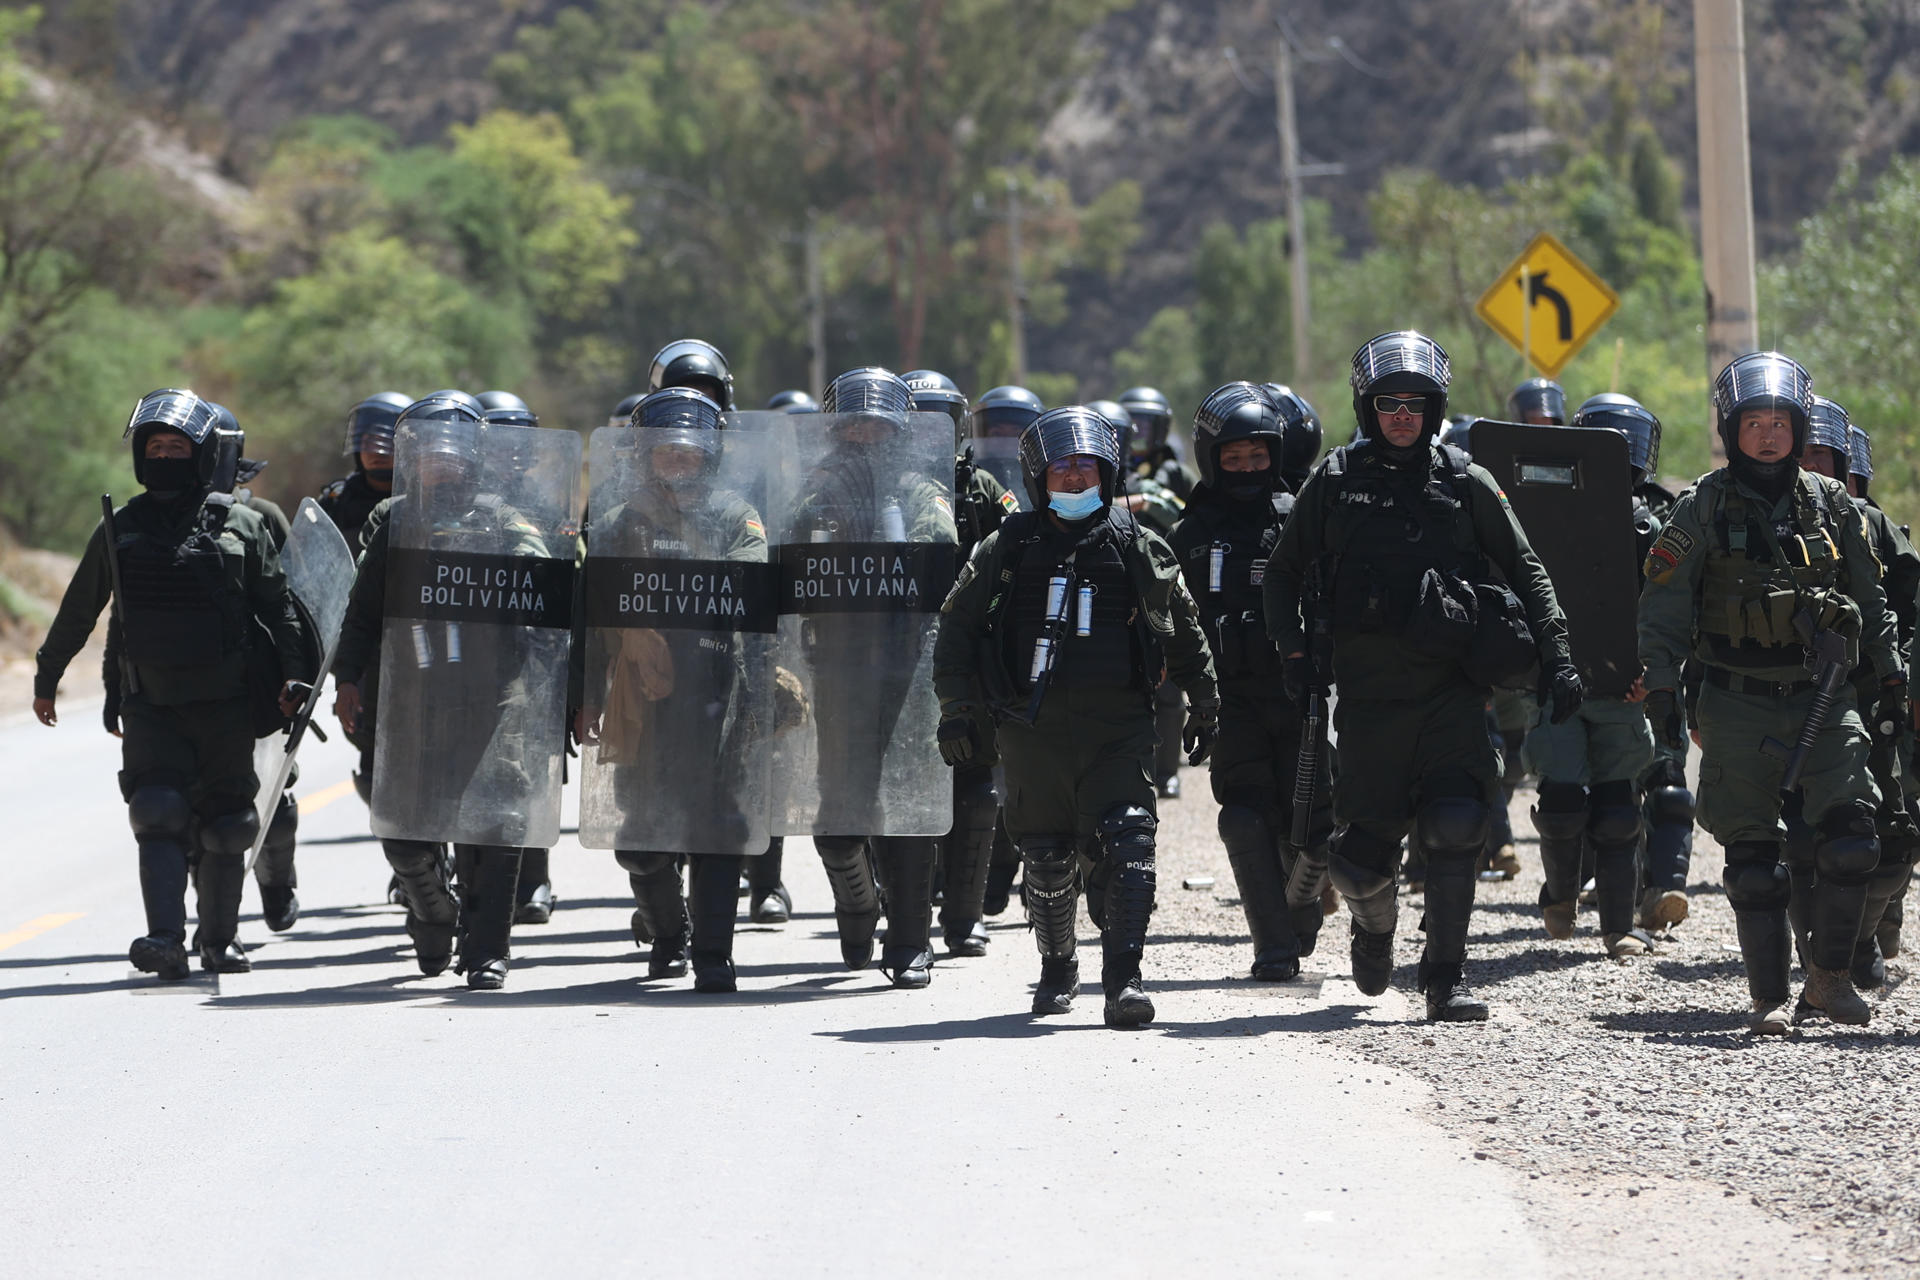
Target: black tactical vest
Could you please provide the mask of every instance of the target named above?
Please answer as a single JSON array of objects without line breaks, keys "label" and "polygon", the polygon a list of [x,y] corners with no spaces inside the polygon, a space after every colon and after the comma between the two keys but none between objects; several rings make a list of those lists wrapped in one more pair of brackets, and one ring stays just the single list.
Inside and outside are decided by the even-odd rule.
[{"label": "black tactical vest", "polygon": [[227,512],[226,504],[208,501],[182,540],[174,541],[143,526],[149,522],[135,517],[123,531],[117,524],[113,552],[119,564],[127,658],[134,663],[182,667],[212,666],[245,646],[245,604],[230,588],[219,535]]},{"label": "black tactical vest", "polygon": [[1266,630],[1263,599],[1264,570],[1293,504],[1293,494],[1275,494],[1270,504],[1236,505],[1204,498],[1202,488],[1186,511],[1207,539],[1188,551],[1183,576],[1196,602],[1221,682],[1271,676],[1281,669],[1281,659]]},{"label": "black tactical vest", "polygon": [[1423,575],[1430,569],[1462,579],[1478,576],[1481,561],[1464,495],[1465,458],[1456,451],[1441,447],[1441,460],[1421,469],[1387,467],[1357,445],[1336,450],[1324,466],[1327,493],[1324,542],[1330,557],[1331,617],[1335,635],[1372,634],[1399,636],[1407,630]]},{"label": "black tactical vest", "polygon": [[1031,691],[1035,647],[1046,632],[1047,608],[1051,578],[1063,572],[1068,579],[1066,601],[1067,619],[1052,667],[1051,687],[1145,688],[1137,634],[1138,604],[1120,541],[1126,532],[1109,520],[1101,520],[1076,547],[1071,567],[1065,569],[1046,552],[1049,542],[1044,538],[1028,546],[1015,570],[1009,605],[1010,650],[1005,658],[1018,690]]}]

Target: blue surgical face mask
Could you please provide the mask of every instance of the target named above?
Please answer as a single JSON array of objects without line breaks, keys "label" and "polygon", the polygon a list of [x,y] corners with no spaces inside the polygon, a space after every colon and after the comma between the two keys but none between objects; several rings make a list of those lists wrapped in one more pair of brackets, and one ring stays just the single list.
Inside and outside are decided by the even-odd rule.
[{"label": "blue surgical face mask", "polygon": [[1104,503],[1100,490],[1094,487],[1075,493],[1049,491],[1049,509],[1063,520],[1076,521],[1088,518],[1100,510]]}]

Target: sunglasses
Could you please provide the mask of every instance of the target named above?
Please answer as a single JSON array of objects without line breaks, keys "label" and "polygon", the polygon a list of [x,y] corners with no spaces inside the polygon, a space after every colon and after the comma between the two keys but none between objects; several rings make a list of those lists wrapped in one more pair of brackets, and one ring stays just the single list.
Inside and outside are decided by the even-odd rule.
[{"label": "sunglasses", "polygon": [[1402,412],[1416,416],[1424,415],[1426,396],[1410,396],[1376,395],[1372,401],[1374,410],[1381,416],[1390,416]]}]

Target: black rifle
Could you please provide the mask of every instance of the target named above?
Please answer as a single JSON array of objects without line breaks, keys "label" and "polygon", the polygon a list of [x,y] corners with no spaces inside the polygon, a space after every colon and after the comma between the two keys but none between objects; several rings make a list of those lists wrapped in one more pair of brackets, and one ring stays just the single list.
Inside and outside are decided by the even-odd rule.
[{"label": "black rifle", "polygon": [[118,622],[121,638],[119,657],[122,691],[127,694],[136,694],[140,691],[134,666],[127,653],[132,638],[126,625],[121,574],[118,562],[113,507],[110,494],[103,493],[101,500],[103,515],[103,534],[111,579],[111,608],[113,618]]},{"label": "black rifle", "polygon": [[1286,889],[1289,908],[1301,908],[1320,899],[1329,874],[1327,856],[1310,848],[1310,824],[1322,761],[1327,747],[1328,727],[1326,692],[1330,676],[1331,630],[1320,565],[1316,563],[1304,583],[1307,622],[1306,652],[1310,665],[1305,706],[1297,755],[1288,843],[1292,857]]},{"label": "black rifle", "polygon": [[1796,789],[1814,743],[1824,727],[1839,692],[1846,684],[1848,665],[1845,639],[1832,629],[1816,630],[1811,613],[1803,608],[1794,618],[1794,625],[1806,648],[1806,664],[1814,679],[1815,689],[1811,708],[1792,748],[1769,736],[1761,744],[1764,753],[1787,762],[1780,787],[1783,793],[1790,793]]}]

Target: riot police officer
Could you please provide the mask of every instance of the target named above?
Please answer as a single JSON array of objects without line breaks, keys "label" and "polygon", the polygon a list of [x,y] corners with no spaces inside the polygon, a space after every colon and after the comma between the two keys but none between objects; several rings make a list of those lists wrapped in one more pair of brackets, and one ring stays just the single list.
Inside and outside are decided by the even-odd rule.
[{"label": "riot police officer", "polygon": [[1192,489],[1194,477],[1181,460],[1171,438],[1172,410],[1164,394],[1151,386],[1138,386],[1122,392],[1116,399],[1130,417],[1133,430],[1128,442],[1128,467],[1137,478],[1154,480],[1184,502]]},{"label": "riot police officer", "polygon": [[[970,444],[976,467],[991,472],[1018,507],[1024,502],[1025,486],[1022,476],[1019,445],[1022,434],[1045,409],[1039,397],[1027,387],[1004,385],[989,389],[975,403],[969,415]],[[982,907],[985,916],[998,918],[1009,904],[1021,862],[1019,852],[1007,833],[1003,816],[997,822]],[[1115,427],[1122,442],[1131,431],[1131,419],[1121,410]],[[983,740],[983,754],[992,757],[991,745]]]},{"label": "riot police officer", "polygon": [[1567,400],[1564,388],[1555,381],[1537,376],[1520,384],[1509,395],[1507,403],[1508,420],[1529,425],[1563,426],[1567,424]]},{"label": "riot police officer", "polygon": [[[949,953],[974,958],[986,954],[990,939],[983,922],[985,893],[999,822],[999,797],[994,787],[993,770],[998,759],[990,743],[983,743],[981,756],[953,770],[954,826],[940,844],[941,930]],[[953,420],[956,449],[954,503],[959,558],[964,561],[988,534],[999,528],[1005,517],[1020,508],[1017,500],[992,472],[976,464],[972,445],[967,441],[968,404],[951,379],[933,370],[918,370],[902,375],[911,392],[913,410],[947,413]]]},{"label": "riot police officer", "polygon": [[[1644,954],[1651,949],[1651,936],[1636,923],[1642,885],[1639,858],[1643,821],[1636,785],[1654,759],[1653,737],[1640,706],[1646,689],[1637,680],[1623,696],[1587,696],[1573,717],[1560,724],[1536,723],[1526,734],[1527,766],[1541,779],[1533,812],[1545,878],[1539,900],[1548,936],[1562,941],[1574,935],[1580,890],[1590,873],[1594,882],[1604,948],[1615,960]],[[1625,396],[1610,395],[1585,401],[1573,421],[1578,430],[1615,430],[1614,420],[1650,417],[1638,403]],[[1630,489],[1629,506],[1616,517],[1632,523],[1636,563],[1643,565],[1658,530],[1657,521]],[[1634,469],[1632,444],[1629,438],[1629,467]]]},{"label": "riot police officer", "polygon": [[[917,735],[931,729],[938,714],[923,683],[930,600],[905,561],[942,562],[937,575],[949,575],[956,536],[950,496],[952,437],[944,426],[923,437],[911,420],[911,389],[888,369],[869,367],[844,372],[829,385],[819,417],[800,438],[811,465],[793,507],[785,542],[820,547],[808,558],[821,571],[795,591],[783,630],[785,667],[802,671],[809,682],[818,763],[811,781],[791,780],[814,789],[818,803],[800,806],[831,886],[843,959],[851,970],[869,965],[883,902],[886,924],[879,966],[897,988],[924,988],[931,982],[931,883],[936,841],[899,811],[938,809],[939,832],[951,825],[950,799],[941,794],[937,805],[905,804],[887,783],[889,765],[902,765],[913,775],[912,800],[926,801],[952,786]],[[850,611],[837,607],[855,587],[880,587],[884,581],[912,589],[912,596],[888,594],[882,610]],[[892,546],[892,556],[837,556],[823,550],[833,545]],[[903,572],[876,580],[860,564],[900,563]],[[923,561],[916,547],[939,548]]]},{"label": "riot police officer", "polygon": [[[329,483],[316,498],[356,554],[363,548],[362,531],[373,508],[391,495],[393,478],[393,430],[398,416],[413,400],[402,393],[387,391],[368,397],[348,411],[345,453],[354,460],[354,473]],[[364,729],[343,723],[343,734],[361,754],[352,781],[362,801],[370,804],[374,741],[371,723]],[[377,701],[377,670],[367,674],[366,700],[370,706]],[[390,887],[390,899],[398,901],[398,882]]]},{"label": "riot police officer", "polygon": [[[388,720],[374,732],[394,744],[379,754],[385,773],[374,778],[374,826],[402,888],[420,972],[435,976],[453,962],[457,942],[461,970],[472,989],[498,990],[507,978],[516,885],[531,822],[525,810],[534,772],[557,780],[557,770],[525,758],[530,736],[524,723],[535,692],[526,685],[529,655],[514,626],[452,621],[419,621],[396,615],[388,588],[391,530],[400,526],[431,548],[444,541],[450,550],[493,548],[532,563],[550,558],[537,524],[499,496],[481,491],[484,410],[470,394],[442,390],[406,408],[396,430],[414,429],[419,439],[417,490],[384,502],[369,518],[361,564],[334,665],[337,715],[358,726],[381,718],[366,697],[363,675],[385,664],[391,674],[384,633],[391,614],[412,648],[400,670],[412,679],[401,689],[380,689]],[[458,900],[443,843],[451,841],[460,871]],[[569,483],[578,482],[577,436],[549,433],[575,450]],[[468,804],[469,791],[485,794],[491,805]],[[404,712],[395,726],[393,702],[402,697]],[[564,687],[564,647],[558,681]]]},{"label": "riot police officer", "polygon": [[[1564,622],[1549,579],[1491,476],[1458,453],[1434,444],[1445,417],[1451,362],[1436,342],[1414,331],[1381,334],[1356,350],[1350,375],[1359,439],[1330,455],[1305,483],[1267,568],[1264,585],[1267,625],[1286,660],[1285,681],[1296,700],[1331,682],[1339,687],[1331,878],[1350,906],[1354,981],[1366,995],[1383,992],[1391,976],[1399,849],[1410,828],[1426,856],[1426,945],[1418,973],[1430,1020],[1485,1020],[1488,1008],[1467,989],[1463,970],[1478,859],[1485,844],[1499,774],[1484,715],[1488,686],[1538,659],[1555,723],[1577,710],[1583,690],[1568,653]],[[1310,627],[1331,637],[1331,672],[1308,655]],[[1488,564],[1510,584],[1504,589],[1488,578]],[[1522,612],[1531,645],[1524,643],[1515,612]]]},{"label": "riot police officer", "polygon": [[189,390],[165,389],[141,398],[127,423],[135,476],[145,489],[96,528],[37,656],[33,709],[42,724],[55,725],[57,684],[111,598],[125,637],[119,696],[104,709],[107,728],[122,737],[121,789],[135,835],[148,930],[130,946],[130,963],[169,982],[188,976],[184,897],[191,865],[197,870],[200,962],[212,972],[245,972],[251,966],[236,938],[247,856],[258,831],[253,753],[258,712],[250,697],[250,678],[259,665],[276,659],[282,678],[277,710],[291,716],[301,695],[294,686],[312,679],[306,647],[272,537],[258,513],[211,489],[219,454],[213,438],[218,415],[210,404]]},{"label": "riot police officer", "polygon": [[[1689,744],[1684,737],[1677,747],[1654,736],[1654,761],[1641,779],[1643,840],[1642,891],[1635,920],[1640,931],[1667,930],[1688,918],[1690,908],[1686,894],[1692,854],[1695,800],[1685,776]],[[1633,397],[1616,393],[1600,393],[1582,403],[1572,422],[1575,427],[1612,429],[1627,438],[1629,464],[1632,468],[1635,532],[1649,544],[1641,549],[1642,561],[1675,498],[1652,481],[1659,459],[1662,428],[1658,417]]]},{"label": "riot police officer", "polygon": [[[1885,708],[1869,667],[1855,669],[1852,681],[1870,743],[1869,761],[1881,801],[1875,816],[1881,858],[1871,877],[1851,974],[1856,986],[1868,990],[1884,985],[1886,952],[1880,943],[1891,915],[1895,951],[1902,902],[1920,844],[1920,833],[1905,782],[1912,741],[1908,717],[1900,714],[1897,699]],[[1883,568],[1882,583],[1894,624],[1896,646],[1903,662],[1909,662],[1920,602],[1920,554],[1878,506],[1861,496],[1854,496],[1868,529],[1868,540]],[[1839,403],[1815,395],[1801,467],[1840,481],[1851,472],[1850,456],[1862,438]],[[1803,858],[1796,858],[1791,830],[1788,849],[1796,936],[1805,934],[1805,909],[1815,869]]]},{"label": "riot police officer", "polygon": [[1154,744],[1150,697],[1164,666],[1192,701],[1186,746],[1196,766],[1212,751],[1219,702],[1213,667],[1198,617],[1170,548],[1113,501],[1121,464],[1113,432],[1097,413],[1077,405],[1043,413],[1021,438],[1023,471],[1032,510],[1012,517],[977,547],[942,609],[934,681],[941,700],[940,745],[948,764],[962,767],[995,735],[1008,775],[1005,822],[1025,861],[1025,901],[1043,962],[1032,1009],[1040,1015],[1068,1012],[1079,985],[1075,930],[1080,856],[1093,855],[1087,890],[1089,910],[1101,932],[1104,1017],[1110,1027],[1137,1027],[1151,1021],[1155,1008],[1142,987],[1141,963],[1155,892],[1155,797],[1149,768]]},{"label": "riot police officer", "polygon": [[[1154,387],[1140,386],[1123,391],[1117,401],[1130,417],[1133,429],[1127,444],[1131,478],[1127,481],[1129,510],[1163,538],[1169,536],[1194,482],[1171,442],[1172,411],[1165,396]],[[1179,689],[1164,680],[1155,692],[1156,725],[1160,744],[1155,757],[1155,784],[1162,799],[1179,797],[1183,711]]]},{"label": "riot police officer", "polygon": [[[733,566],[767,564],[767,540],[758,509],[730,481],[764,482],[765,466],[742,464],[723,472],[722,411],[700,391],[678,386],[647,395],[635,410],[632,430],[594,441],[597,501],[581,593],[588,604],[573,649],[577,741],[595,747],[582,782],[581,840],[590,847],[612,846],[634,889],[636,940],[650,943],[649,976],[679,976],[692,967],[696,992],[731,992],[737,988],[732,956],[738,881],[751,832],[766,833],[765,767],[755,770],[769,692],[758,639],[695,614],[674,619],[605,607],[634,593],[633,561],[674,562],[694,576],[727,575]],[[743,578],[729,599],[743,602],[756,580]],[[755,603],[771,616],[771,579],[762,579],[767,599]],[[689,892],[682,898],[682,863],[689,863]]]},{"label": "riot police officer", "polygon": [[700,392],[729,412],[734,409],[733,380],[726,358],[716,346],[703,340],[690,338],[671,341],[654,356],[649,369],[649,390],[656,391],[669,387],[688,387]]},{"label": "riot police officer", "polygon": [[[1809,967],[1801,995],[1807,1005],[1842,1023],[1865,1024],[1872,1015],[1848,977],[1879,849],[1874,816],[1878,803],[1860,714],[1836,686],[1855,663],[1870,663],[1883,706],[1903,705],[1906,684],[1865,523],[1841,485],[1796,466],[1812,412],[1811,378],[1800,364],[1774,351],[1736,357],[1715,379],[1712,405],[1729,464],[1704,476],[1680,499],[1648,558],[1640,614],[1640,645],[1652,727],[1672,745],[1685,737],[1678,669],[1691,653],[1705,668],[1695,721],[1702,751],[1699,820],[1726,848],[1725,886],[1734,914],[1752,1002],[1751,1031],[1779,1035],[1788,1031],[1789,877],[1782,863],[1781,792],[1797,772],[1807,820],[1817,830],[1809,904]],[[1762,749],[1770,739],[1785,745],[1782,760]]]},{"label": "riot police officer", "polygon": [[1209,641],[1220,689],[1219,737],[1210,764],[1219,835],[1229,857],[1253,943],[1252,978],[1283,982],[1298,975],[1300,955],[1314,944],[1322,917],[1318,877],[1300,893],[1300,907],[1289,908],[1289,876],[1302,852],[1312,867],[1322,868],[1333,827],[1329,776],[1319,760],[1306,850],[1281,847],[1293,827],[1294,788],[1303,717],[1280,687],[1281,659],[1268,637],[1261,608],[1265,566],[1293,504],[1283,468],[1299,473],[1311,439],[1300,403],[1287,393],[1282,401],[1249,382],[1234,382],[1209,393],[1194,415],[1195,454],[1201,477],[1170,540]]},{"label": "riot police officer", "polygon": [[[783,880],[784,836],[771,836],[764,854],[745,860],[749,895],[749,918],[756,924],[781,925],[790,921],[793,899]],[[764,406],[767,411],[798,415],[819,412],[819,403],[807,392],[797,388],[775,393]],[[791,679],[789,675],[782,677],[783,689]]]}]

